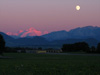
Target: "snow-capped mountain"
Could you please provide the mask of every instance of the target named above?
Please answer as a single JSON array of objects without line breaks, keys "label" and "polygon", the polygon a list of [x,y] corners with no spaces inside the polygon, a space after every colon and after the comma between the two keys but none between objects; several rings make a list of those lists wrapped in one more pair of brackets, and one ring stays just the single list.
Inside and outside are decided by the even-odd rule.
[{"label": "snow-capped mountain", "polygon": [[36,30],[35,28],[31,27],[31,28],[24,30],[20,30],[16,33],[7,32],[6,34],[16,38],[21,37],[36,36],[40,36],[48,33],[47,31],[41,32],[43,31]]},{"label": "snow-capped mountain", "polygon": [[[0,34],[2,34],[6,42],[6,45],[9,46],[32,46],[33,48],[33,45],[38,46],[36,45],[41,46],[45,46],[45,47],[49,46],[50,48],[50,44],[52,46],[54,45],[60,47],[64,44],[69,44],[77,42],[84,42],[82,41],[86,42],[91,46],[97,46],[97,45],[100,41],[100,27],[86,26],[87,27],[76,28],[69,31],[63,31],[65,30],[53,32],[46,34],[43,32],[37,30],[33,28],[30,28],[25,30],[21,30],[17,33],[7,33],[10,35],[6,35],[5,33],[0,32]],[[14,35],[12,36],[24,37],[22,38],[15,39],[10,36]],[[32,36],[31,38],[27,38],[28,36]],[[43,35],[44,34],[46,35]]]},{"label": "snow-capped mountain", "polygon": [[28,29],[24,30],[20,30],[20,31],[16,33],[11,33],[9,32],[6,34],[14,37],[30,37],[37,36],[41,36],[47,39],[48,40],[52,41],[53,40],[58,40],[71,39],[71,38],[74,39],[72,38],[78,39],[93,38],[94,38],[98,40],[100,40],[100,27],[88,26],[84,27],[80,27],[73,29],[69,31],[61,30],[63,31],[57,31],[49,33],[46,31],[43,32],[35,29],[35,28],[32,27]]}]

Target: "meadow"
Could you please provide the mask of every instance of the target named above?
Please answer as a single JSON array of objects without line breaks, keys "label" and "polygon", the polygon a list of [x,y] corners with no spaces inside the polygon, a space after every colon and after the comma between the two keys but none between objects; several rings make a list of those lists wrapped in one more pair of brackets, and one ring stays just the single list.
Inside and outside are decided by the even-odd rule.
[{"label": "meadow", "polygon": [[31,54],[25,53],[5,53],[4,56],[8,57],[12,57],[10,58],[0,58],[0,75],[100,75],[100,55],[64,55],[48,54],[35,54],[29,53]]}]

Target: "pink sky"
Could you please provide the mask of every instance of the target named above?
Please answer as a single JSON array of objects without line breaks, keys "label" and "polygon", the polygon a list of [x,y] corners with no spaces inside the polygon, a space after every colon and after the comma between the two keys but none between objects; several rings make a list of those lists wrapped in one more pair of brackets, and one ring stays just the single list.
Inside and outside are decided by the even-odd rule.
[{"label": "pink sky", "polygon": [[[5,32],[16,32],[20,30],[24,30],[33,27],[38,30],[43,32],[46,31],[50,32],[55,31],[63,30],[67,30],[67,31],[74,28],[79,27],[90,26],[99,26],[100,28],[100,0],[0,0],[0,31]],[[81,7],[82,8],[78,11],[75,9],[76,5],[80,5]]]}]

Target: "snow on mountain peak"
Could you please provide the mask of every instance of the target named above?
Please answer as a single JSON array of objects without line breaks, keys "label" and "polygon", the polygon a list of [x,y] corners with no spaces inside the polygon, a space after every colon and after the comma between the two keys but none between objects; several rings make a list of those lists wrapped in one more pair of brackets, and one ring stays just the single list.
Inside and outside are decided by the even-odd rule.
[{"label": "snow on mountain peak", "polygon": [[32,36],[39,36],[49,33],[46,31],[42,32],[42,31],[37,30],[33,27],[30,28],[25,30],[20,30],[16,33],[9,32],[5,33],[8,35],[21,37]]}]

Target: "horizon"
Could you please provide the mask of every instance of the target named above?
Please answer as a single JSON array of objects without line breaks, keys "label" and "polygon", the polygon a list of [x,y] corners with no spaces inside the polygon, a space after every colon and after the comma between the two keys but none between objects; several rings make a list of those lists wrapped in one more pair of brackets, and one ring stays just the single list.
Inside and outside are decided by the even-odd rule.
[{"label": "horizon", "polygon": [[[78,27],[92,26],[96,26],[100,27],[100,8],[99,10],[100,4],[100,0],[92,0],[76,1],[71,0],[63,1],[57,0],[45,1],[47,0],[40,1],[42,0],[37,1],[33,1],[19,0],[15,1],[9,0],[10,1],[5,0],[1,0],[0,3],[0,31],[7,33],[8,32],[15,33],[19,31],[20,30],[24,30],[28,29],[32,27],[41,32],[38,33],[40,34],[45,33],[49,33],[55,31],[59,31],[64,30],[69,31]],[[78,11],[75,9],[78,4],[81,8]]]},{"label": "horizon", "polygon": [[[43,32],[38,30],[33,27],[23,30],[20,30],[14,33],[15,32],[5,32],[7,33],[3,32],[4,33],[11,36],[17,36],[22,37],[33,36],[40,36],[54,32],[63,31],[70,32],[72,30],[79,28],[84,28],[91,27],[95,28],[96,27],[100,28],[99,26],[85,26],[83,27],[77,27],[68,31],[64,30],[60,30],[49,32],[45,31]],[[1,30],[0,32],[2,32]],[[19,35],[20,35],[21,36],[19,36]]]}]

